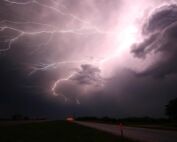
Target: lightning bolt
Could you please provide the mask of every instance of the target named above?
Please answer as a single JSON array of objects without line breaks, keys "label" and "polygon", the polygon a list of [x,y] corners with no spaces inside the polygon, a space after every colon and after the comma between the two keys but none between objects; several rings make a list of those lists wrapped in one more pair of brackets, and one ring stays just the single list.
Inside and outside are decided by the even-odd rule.
[{"label": "lightning bolt", "polygon": [[[47,4],[39,0],[28,0],[24,1],[10,0],[2,0],[6,3],[10,5],[9,6],[13,5],[24,6],[30,5],[32,4],[44,9],[47,11],[48,10],[53,12],[58,16],[62,16],[66,17],[70,19],[70,21],[79,23],[80,26],[73,28],[74,27],[68,28],[63,28],[61,29],[54,25],[32,21],[13,21],[5,19],[1,21],[0,22],[0,33],[7,31],[7,30],[12,32],[16,34],[14,35],[6,38],[2,40],[0,40],[1,43],[4,43],[8,46],[2,48],[1,46],[0,51],[0,53],[9,51],[13,46],[14,43],[19,41],[19,39],[25,36],[32,36],[41,35],[43,34],[48,35],[48,39],[43,42],[43,43],[39,44],[35,50],[32,51],[35,52],[42,49],[42,47],[48,45],[53,38],[54,34],[73,34],[77,35],[96,34],[116,34],[116,32],[108,31],[104,31],[95,26],[89,21],[81,18],[71,13],[66,12],[62,9],[67,9],[66,7],[55,0],[50,0],[48,1],[52,4]],[[52,69],[55,69],[62,65],[69,64],[77,64],[90,63],[98,65],[108,59],[103,59],[99,60],[93,61],[88,60],[70,61],[63,61],[48,63],[42,63],[35,65],[33,65],[32,70],[29,74],[29,77],[38,71],[44,71]],[[73,75],[72,73],[71,75],[63,79],[58,79],[54,84],[52,88],[53,95],[57,95],[54,90],[57,84],[61,81],[70,79]],[[29,30],[23,27],[26,26],[34,27],[33,30]],[[77,98],[76,99],[77,104],[81,104]],[[64,99],[67,101],[67,98]],[[40,28],[35,28],[38,27]]]},{"label": "lightning bolt", "polygon": [[43,63],[35,65],[33,65],[33,70],[28,74],[31,75],[38,71],[46,71],[52,69],[52,68],[55,69],[61,66],[61,65],[72,64],[86,64],[91,63],[93,65],[99,65],[100,63],[100,61],[98,61],[92,60],[94,61],[88,60],[79,60],[73,61],[74,60],[70,61],[63,61],[55,62],[48,64]]},{"label": "lightning bolt", "polygon": [[[48,40],[44,43],[38,46],[40,47],[43,45],[47,45],[52,39],[53,35],[57,33],[64,34],[74,34],[78,35],[89,34],[114,34],[114,32],[103,31],[98,28],[97,27],[92,25],[91,23],[76,16],[72,14],[63,12],[63,11],[59,9],[52,6],[47,5],[36,0],[27,1],[25,2],[21,2],[9,0],[4,0],[4,2],[6,2],[10,4],[21,5],[26,6],[24,5],[35,4],[38,6],[46,9],[47,10],[51,10],[57,14],[60,15],[64,16],[69,17],[71,21],[76,21],[80,23],[82,25],[78,28],[74,28],[60,29],[59,30],[57,26],[53,26],[53,25],[35,22],[17,21],[4,20],[0,21],[0,32],[7,30],[15,31],[17,34],[17,35],[9,39],[2,41],[0,42],[4,42],[8,44],[7,48],[1,49],[0,48],[0,52],[6,51],[10,50],[14,42],[18,41],[18,39],[26,35],[35,36],[33,35],[44,34],[48,34],[49,36]],[[28,31],[17,27],[21,26],[20,25],[30,26],[34,27],[39,26],[43,28],[43,30],[35,31]],[[56,3],[55,1],[50,0],[51,2]]]}]

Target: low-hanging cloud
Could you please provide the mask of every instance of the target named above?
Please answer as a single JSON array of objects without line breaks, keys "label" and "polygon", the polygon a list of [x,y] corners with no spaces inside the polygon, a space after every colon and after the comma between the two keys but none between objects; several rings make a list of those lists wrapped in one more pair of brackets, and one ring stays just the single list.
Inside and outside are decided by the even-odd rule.
[{"label": "low-hanging cloud", "polygon": [[79,84],[86,85],[94,85],[98,86],[102,84],[102,79],[100,75],[100,71],[101,72],[99,68],[93,66],[88,64],[83,64],[85,65],[81,65],[81,69],[69,79],[75,81]]},{"label": "low-hanging cloud", "polygon": [[84,64],[80,66],[80,68],[67,79],[59,80],[58,81],[55,85],[53,89],[53,90],[56,95],[63,96],[65,99],[65,101],[69,101],[71,102],[76,101],[76,103],[80,103],[78,98],[82,96],[95,90],[96,90],[102,86],[103,86],[103,82],[104,82],[100,74],[101,73],[100,69],[96,67],[89,64]]}]

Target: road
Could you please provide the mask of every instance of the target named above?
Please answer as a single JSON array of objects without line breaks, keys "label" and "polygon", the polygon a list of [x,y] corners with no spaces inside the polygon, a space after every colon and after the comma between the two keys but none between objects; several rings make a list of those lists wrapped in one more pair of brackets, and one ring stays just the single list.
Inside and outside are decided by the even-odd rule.
[{"label": "road", "polygon": [[[124,136],[133,140],[136,140],[144,142],[177,142],[177,131],[171,131],[161,130],[153,129],[143,128],[127,127],[123,126],[123,134]],[[120,136],[120,127],[117,125],[106,124],[98,123],[88,122],[84,122],[76,121],[77,124],[93,128],[114,134]]]}]

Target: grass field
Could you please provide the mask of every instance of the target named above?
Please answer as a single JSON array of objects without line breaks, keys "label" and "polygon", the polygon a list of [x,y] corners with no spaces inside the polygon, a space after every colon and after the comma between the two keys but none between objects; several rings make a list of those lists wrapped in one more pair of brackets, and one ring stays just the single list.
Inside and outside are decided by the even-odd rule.
[{"label": "grass field", "polygon": [[24,124],[8,125],[4,125],[0,126],[0,142],[133,142],[133,141],[119,137],[109,134],[89,128],[84,127],[73,123],[69,123],[64,121],[54,121],[52,122],[48,122],[34,123]]},{"label": "grass field", "polygon": [[125,126],[133,127],[146,128],[155,129],[164,130],[168,130],[177,131],[177,125],[175,122],[174,124],[172,123],[156,124],[138,124],[134,123],[136,124],[128,124]]}]

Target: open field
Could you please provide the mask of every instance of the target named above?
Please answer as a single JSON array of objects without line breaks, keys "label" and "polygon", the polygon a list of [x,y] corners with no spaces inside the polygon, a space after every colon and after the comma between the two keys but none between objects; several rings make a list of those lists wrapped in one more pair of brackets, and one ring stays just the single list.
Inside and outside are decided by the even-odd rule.
[{"label": "open field", "polygon": [[81,126],[78,125],[73,123],[69,123],[64,121],[52,121],[50,122],[46,122],[21,124],[20,123],[11,125],[1,125],[0,128],[0,142],[51,142],[49,141],[54,142],[58,141],[65,142],[133,142],[133,141],[121,138],[104,132]]},{"label": "open field", "polygon": [[157,129],[162,130],[166,130],[177,131],[177,127],[176,124],[172,125],[173,124],[167,124],[163,123],[165,124],[128,124],[125,126],[133,127],[144,128]]}]

